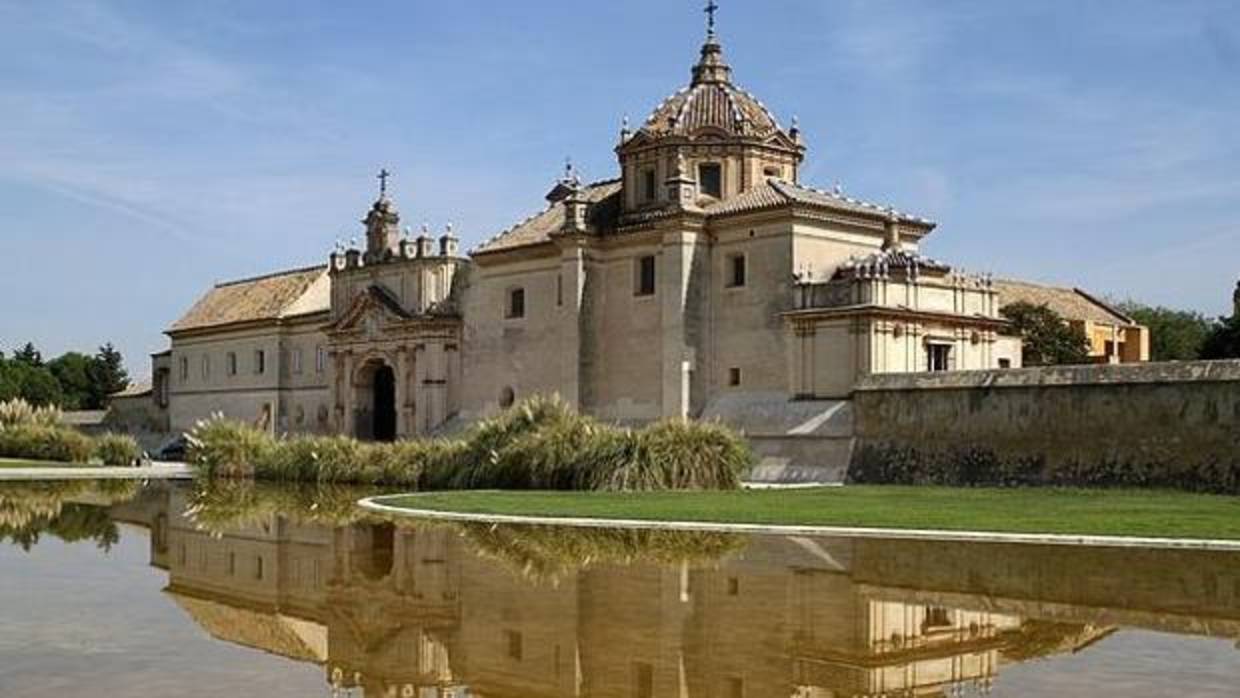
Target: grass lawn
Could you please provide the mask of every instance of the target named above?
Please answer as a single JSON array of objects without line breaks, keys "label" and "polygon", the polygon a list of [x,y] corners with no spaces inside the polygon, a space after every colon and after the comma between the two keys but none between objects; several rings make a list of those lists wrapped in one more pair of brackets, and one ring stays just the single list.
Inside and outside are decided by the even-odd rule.
[{"label": "grass lawn", "polygon": [[0,458],[0,468],[11,469],[22,468],[75,467],[86,467],[86,464],[69,463],[49,461],[33,461],[19,460]]},{"label": "grass lawn", "polygon": [[1158,537],[1240,539],[1240,497],[1199,495],[1162,491],[1131,491],[1047,489],[970,489],[884,486],[851,486],[839,488],[711,492],[597,493],[521,492],[460,492],[394,496],[380,500],[385,504],[413,508],[475,513],[569,517],[895,528]]}]

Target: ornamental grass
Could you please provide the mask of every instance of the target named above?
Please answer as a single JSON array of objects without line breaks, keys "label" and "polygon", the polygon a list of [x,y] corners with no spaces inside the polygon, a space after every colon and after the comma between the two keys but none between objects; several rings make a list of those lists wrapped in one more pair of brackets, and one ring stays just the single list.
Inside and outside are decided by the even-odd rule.
[{"label": "ornamental grass", "polygon": [[752,461],[752,454],[740,435],[718,424],[676,421],[661,422],[639,430],[618,428],[576,413],[556,398],[534,397],[476,425],[456,439],[420,439],[387,444],[368,444],[342,436],[294,436],[280,440],[252,427],[217,417],[199,423],[190,434],[188,460],[206,477],[238,477],[277,481],[397,486],[413,490],[525,489],[569,490],[736,489]]}]

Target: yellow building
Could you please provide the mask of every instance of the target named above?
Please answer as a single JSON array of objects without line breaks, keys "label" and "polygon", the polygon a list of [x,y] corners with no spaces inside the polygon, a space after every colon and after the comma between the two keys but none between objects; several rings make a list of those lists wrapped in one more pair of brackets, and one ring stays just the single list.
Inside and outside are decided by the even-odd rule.
[{"label": "yellow building", "polygon": [[1078,288],[1069,288],[1041,285],[1023,281],[995,280],[994,285],[998,291],[1000,307],[1022,302],[1038,306],[1046,306],[1067,320],[1070,325],[1081,330],[1089,341],[1091,360],[1100,363],[1129,363],[1150,361],[1150,341],[1148,329],[1114,307]]}]

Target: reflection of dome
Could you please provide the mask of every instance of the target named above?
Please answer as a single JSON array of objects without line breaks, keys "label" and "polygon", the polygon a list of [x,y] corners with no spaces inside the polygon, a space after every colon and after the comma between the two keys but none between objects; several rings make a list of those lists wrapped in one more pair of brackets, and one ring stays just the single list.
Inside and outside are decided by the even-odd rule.
[{"label": "reflection of dome", "polygon": [[642,130],[653,136],[679,135],[687,136],[704,129],[716,129],[733,136],[764,138],[780,130],[775,118],[760,101],[731,82],[731,69],[724,61],[720,44],[711,36],[702,47],[700,61],[693,69],[693,79],[690,85],[664,100],[648,118]]}]

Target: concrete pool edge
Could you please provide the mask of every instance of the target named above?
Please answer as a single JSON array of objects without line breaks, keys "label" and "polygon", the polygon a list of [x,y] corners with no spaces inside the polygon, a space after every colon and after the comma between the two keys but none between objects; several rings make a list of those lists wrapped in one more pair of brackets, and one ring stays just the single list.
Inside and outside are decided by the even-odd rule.
[{"label": "concrete pool edge", "polygon": [[193,479],[193,470],[187,464],[162,463],[145,466],[132,467],[118,466],[75,466],[71,465],[0,468],[0,482],[27,481],[88,480],[113,479],[159,479],[172,480]]},{"label": "concrete pool edge", "polygon": [[819,535],[852,538],[886,538],[948,542],[995,543],[1188,550],[1230,552],[1240,552],[1240,540],[1168,538],[1059,534],[1009,533],[999,532],[835,526],[783,525],[653,520],[510,515],[460,512],[391,506],[377,500],[424,495],[428,492],[371,496],[358,500],[357,505],[372,512],[404,517],[446,521],[596,528],[618,528],[731,533],[758,535]]}]

